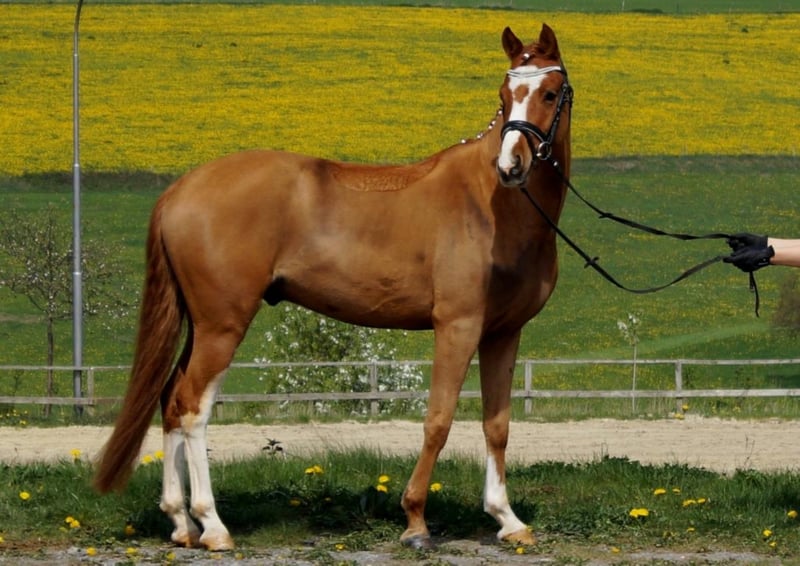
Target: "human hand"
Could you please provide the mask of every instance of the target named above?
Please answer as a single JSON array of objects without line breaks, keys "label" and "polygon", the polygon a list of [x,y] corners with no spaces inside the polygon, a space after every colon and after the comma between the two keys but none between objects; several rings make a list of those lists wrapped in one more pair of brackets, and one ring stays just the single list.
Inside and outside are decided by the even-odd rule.
[{"label": "human hand", "polygon": [[766,249],[768,246],[768,237],[744,232],[736,234],[730,236],[726,241],[733,251],[735,252],[744,248],[753,247],[753,248]]},{"label": "human hand", "polygon": [[[760,241],[755,244],[738,248],[729,256],[722,259],[726,263],[732,263],[739,269],[745,272],[750,273],[766,266],[770,265],[770,260],[775,254],[774,247],[766,245],[766,241],[762,243]],[[734,247],[729,241],[729,246]]]}]

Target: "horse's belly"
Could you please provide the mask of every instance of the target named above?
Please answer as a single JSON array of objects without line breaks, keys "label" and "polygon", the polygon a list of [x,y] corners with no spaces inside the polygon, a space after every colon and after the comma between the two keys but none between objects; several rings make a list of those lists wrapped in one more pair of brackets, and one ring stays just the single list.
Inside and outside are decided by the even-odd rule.
[{"label": "horse's belly", "polygon": [[426,329],[431,327],[432,294],[424,276],[394,276],[363,269],[344,272],[321,267],[296,278],[288,276],[284,285],[282,298],[341,321],[359,325],[385,328]]}]

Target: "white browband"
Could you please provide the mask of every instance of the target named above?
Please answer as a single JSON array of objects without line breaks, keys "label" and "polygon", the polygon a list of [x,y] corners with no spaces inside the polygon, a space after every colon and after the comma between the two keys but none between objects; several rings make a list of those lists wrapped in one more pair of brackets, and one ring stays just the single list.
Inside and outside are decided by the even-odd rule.
[{"label": "white browband", "polygon": [[562,73],[564,69],[560,66],[551,66],[540,68],[533,66],[521,66],[507,71],[508,76],[515,78],[530,78],[546,74],[557,71]]}]

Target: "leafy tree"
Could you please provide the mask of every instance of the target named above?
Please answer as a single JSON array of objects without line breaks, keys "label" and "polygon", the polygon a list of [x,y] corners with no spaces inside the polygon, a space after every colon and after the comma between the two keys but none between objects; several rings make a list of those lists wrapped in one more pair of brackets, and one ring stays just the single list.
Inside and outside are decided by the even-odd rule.
[{"label": "leafy tree", "polygon": [[[26,297],[45,322],[46,342],[46,366],[53,366],[55,359],[55,330],[57,321],[71,319],[73,311],[73,267],[72,232],[54,205],[50,204],[43,211],[27,216],[20,216],[11,212],[5,213],[0,224],[0,288],[5,287],[13,293]],[[81,268],[83,275],[83,314],[88,317],[102,312],[114,316],[124,316],[132,305],[116,284],[124,270],[115,262],[116,250],[106,242],[98,240],[83,241],[81,253]],[[47,397],[55,393],[53,369],[47,369]],[[50,409],[47,405],[44,412],[49,415]]]},{"label": "leafy tree", "polygon": [[[255,360],[259,362],[305,362],[302,366],[281,367],[261,376],[267,393],[318,392],[365,392],[370,390],[368,367],[347,365],[334,366],[324,365],[324,362],[393,360],[397,350],[391,345],[392,335],[389,331],[350,325],[322,316],[292,304],[285,304],[280,321],[265,336],[265,356]],[[398,391],[419,390],[423,382],[422,374],[418,366],[400,363],[379,369],[388,369],[378,376],[379,391]],[[379,407],[380,413],[399,412],[420,412],[424,406],[424,399],[380,401]],[[356,400],[340,402],[353,414],[367,414],[369,402]],[[317,401],[314,408],[321,413],[330,412],[332,403]]]}]

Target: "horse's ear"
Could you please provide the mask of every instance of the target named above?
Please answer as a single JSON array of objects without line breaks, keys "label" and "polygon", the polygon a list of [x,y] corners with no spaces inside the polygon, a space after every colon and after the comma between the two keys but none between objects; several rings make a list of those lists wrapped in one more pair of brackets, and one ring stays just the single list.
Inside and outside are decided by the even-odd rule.
[{"label": "horse's ear", "polygon": [[506,27],[503,32],[502,39],[502,43],[504,50],[508,57],[512,60],[523,52],[524,46],[520,39],[513,32],[510,27]]},{"label": "horse's ear", "polygon": [[550,59],[560,59],[560,54],[558,45],[554,31],[546,24],[543,23],[539,38],[537,44],[538,49],[541,51],[543,57]]}]

